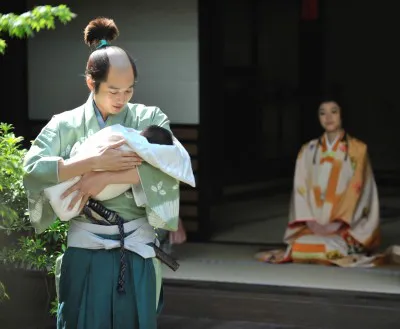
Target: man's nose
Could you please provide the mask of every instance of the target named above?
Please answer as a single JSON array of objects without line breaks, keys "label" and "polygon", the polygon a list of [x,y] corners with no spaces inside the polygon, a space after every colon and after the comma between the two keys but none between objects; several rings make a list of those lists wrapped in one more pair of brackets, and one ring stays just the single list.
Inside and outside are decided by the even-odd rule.
[{"label": "man's nose", "polygon": [[119,105],[123,103],[124,103],[125,99],[125,94],[123,93],[118,93],[117,96],[117,102]]}]

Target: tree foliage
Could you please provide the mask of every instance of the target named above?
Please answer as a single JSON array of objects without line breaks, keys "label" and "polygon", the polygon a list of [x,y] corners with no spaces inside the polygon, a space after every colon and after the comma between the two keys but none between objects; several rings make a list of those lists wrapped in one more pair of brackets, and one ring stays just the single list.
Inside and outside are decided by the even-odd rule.
[{"label": "tree foliage", "polygon": [[[22,39],[34,36],[34,33],[45,29],[49,30],[55,28],[56,20],[60,21],[61,23],[66,24],[77,16],[65,5],[54,6],[46,5],[36,7],[32,10],[19,15],[13,13],[5,14],[0,14],[0,35],[3,34]],[[7,45],[5,40],[0,38],[0,54],[4,54]]]}]

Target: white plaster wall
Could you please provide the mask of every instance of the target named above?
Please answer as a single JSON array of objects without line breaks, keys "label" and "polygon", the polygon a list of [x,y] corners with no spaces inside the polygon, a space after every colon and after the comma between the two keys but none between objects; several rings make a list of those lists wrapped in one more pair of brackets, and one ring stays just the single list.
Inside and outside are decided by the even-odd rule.
[{"label": "white plaster wall", "polygon": [[[58,24],[56,30],[40,33],[29,41],[29,56],[28,60],[29,80],[29,119],[48,119],[54,114],[77,107],[86,101],[88,91],[84,81],[84,72],[89,50],[83,41],[83,30],[89,21],[98,16],[106,16],[114,19],[120,31],[120,36],[114,44],[127,50],[136,60],[139,72],[139,81],[133,101],[158,106],[168,115],[172,123],[193,124],[199,123],[199,84],[197,0],[120,0],[106,1],[102,0],[74,1],[61,1],[68,4],[72,11],[78,14],[77,18],[65,26]],[[40,3],[34,0],[27,0],[30,7]],[[49,0],[47,4],[58,5],[60,1]]]}]

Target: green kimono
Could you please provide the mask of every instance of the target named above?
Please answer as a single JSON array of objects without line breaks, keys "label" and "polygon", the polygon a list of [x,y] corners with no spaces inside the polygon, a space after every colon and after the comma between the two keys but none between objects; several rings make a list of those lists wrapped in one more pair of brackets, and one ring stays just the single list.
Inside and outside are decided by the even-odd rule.
[{"label": "green kimono", "polygon": [[[119,294],[116,289],[120,256],[120,249],[102,250],[91,250],[79,248],[68,248],[64,255],[60,271],[59,296],[58,329],[123,329],[127,328],[148,329],[156,328],[156,316],[162,303],[161,292],[161,272],[159,260],[153,258],[145,259],[132,252],[127,252],[127,265],[125,289],[127,293]],[[25,159],[25,171],[24,184],[27,192],[30,217],[32,224],[38,233],[44,231],[56,218],[49,203],[44,196],[43,190],[58,183],[58,160],[68,158],[75,143],[81,143],[89,136],[100,130],[93,106],[92,94],[86,103],[76,109],[55,115],[43,129],[34,142]],[[137,207],[132,192],[126,192],[113,199],[102,202],[105,207],[115,211],[127,221],[147,217],[153,226],[173,230],[177,228],[178,214],[171,217],[171,211],[167,211],[169,218],[162,218],[165,212],[159,210],[165,204],[170,208],[172,204],[179,204],[179,183],[159,170],[144,163],[138,169],[143,189],[148,201],[144,207]],[[118,124],[140,130],[150,125],[157,125],[169,129],[169,119],[159,108],[146,106],[139,104],[128,104],[121,112],[108,118],[106,126]],[[102,236],[105,238],[118,240],[118,236]],[[83,216],[74,220],[87,221]]]}]

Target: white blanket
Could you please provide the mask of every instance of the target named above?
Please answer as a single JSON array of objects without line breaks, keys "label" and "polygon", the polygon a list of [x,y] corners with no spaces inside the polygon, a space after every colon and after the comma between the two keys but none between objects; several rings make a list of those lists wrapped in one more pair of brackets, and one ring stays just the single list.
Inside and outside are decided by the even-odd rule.
[{"label": "white blanket", "polygon": [[[136,152],[143,160],[172,177],[195,188],[195,181],[192,169],[190,156],[182,145],[175,137],[173,139],[174,145],[166,145],[152,144],[135,129],[123,127],[122,125],[116,124],[105,128],[87,138],[82,144],[76,143],[71,152],[70,157],[85,158],[93,154],[96,149],[109,145],[115,142],[117,138],[123,137],[127,143],[118,148],[121,150],[130,150]],[[67,221],[77,216],[80,203],[79,201],[71,211],[67,208],[77,192],[72,193],[61,201],[61,195],[70,187],[79,181],[81,177],[75,177],[66,181],[45,189],[44,192],[57,216],[63,221]],[[142,206],[146,202],[144,194],[140,186],[133,186],[129,184],[110,184],[97,195],[92,198],[100,201],[114,198],[132,188],[135,199],[138,206]]]}]

